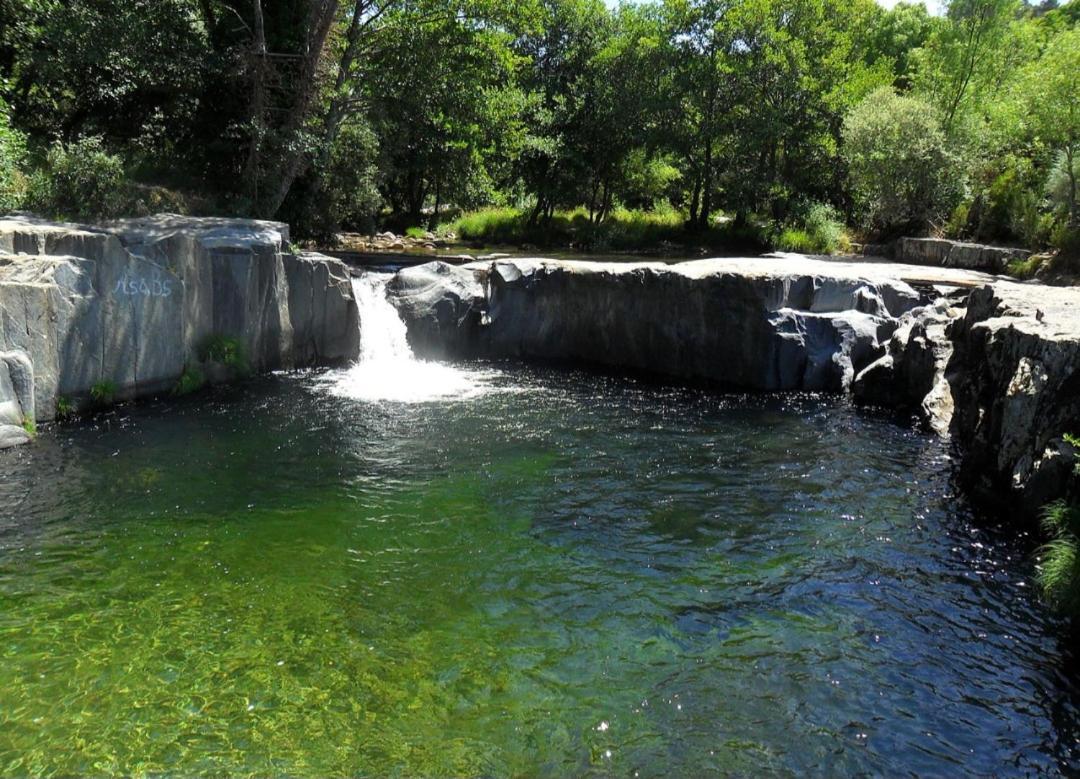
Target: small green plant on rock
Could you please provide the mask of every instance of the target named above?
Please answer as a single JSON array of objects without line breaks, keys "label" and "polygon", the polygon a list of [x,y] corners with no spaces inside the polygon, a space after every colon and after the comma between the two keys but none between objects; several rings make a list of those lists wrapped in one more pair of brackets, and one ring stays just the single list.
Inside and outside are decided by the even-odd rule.
[{"label": "small green plant on rock", "polygon": [[200,359],[206,362],[216,362],[244,373],[247,368],[246,354],[242,343],[236,338],[223,335],[213,335],[205,340],[200,351]]},{"label": "small green plant on rock", "polygon": [[186,366],[183,372],[177,382],[173,390],[173,395],[178,396],[183,396],[191,394],[197,391],[203,387],[205,383],[205,378],[202,372],[196,368],[191,366]]},{"label": "small green plant on rock", "polygon": [[[1045,509],[1042,522],[1043,528],[1050,540],[1039,551],[1040,563],[1038,567],[1037,580],[1045,598],[1061,612],[1074,618],[1080,618],[1080,504],[1062,500],[1051,504]],[[1065,440],[1080,451],[1080,437],[1065,436]],[[1080,462],[1074,467],[1074,474],[1080,477]]]},{"label": "small green plant on rock", "polygon": [[97,404],[101,406],[111,405],[114,401],[116,393],[116,385],[112,381],[104,380],[93,385],[90,390],[90,398]]},{"label": "small green plant on rock", "polygon": [[35,438],[37,434],[37,429],[35,420],[26,416],[23,421],[22,426],[31,439]]},{"label": "small green plant on rock", "polygon": [[56,402],[56,417],[60,420],[67,420],[74,416],[76,412],[76,407],[74,402],[69,397],[63,396],[59,396]]}]

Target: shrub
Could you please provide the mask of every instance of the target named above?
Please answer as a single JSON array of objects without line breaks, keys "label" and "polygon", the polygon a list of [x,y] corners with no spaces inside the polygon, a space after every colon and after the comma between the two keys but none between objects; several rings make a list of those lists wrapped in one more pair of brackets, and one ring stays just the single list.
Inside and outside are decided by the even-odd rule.
[{"label": "shrub", "polygon": [[116,385],[111,381],[105,380],[94,384],[90,390],[90,398],[97,404],[103,406],[111,405],[114,401],[116,393]]},{"label": "shrub", "polygon": [[[1050,540],[1039,551],[1041,561],[1037,574],[1037,580],[1045,597],[1052,605],[1063,613],[1073,617],[1080,617],[1080,505],[1059,501],[1048,506],[1044,513],[1042,523],[1044,531]],[[1080,448],[1080,439],[1066,435],[1066,441],[1074,447]],[[1080,462],[1073,471],[1080,476]]]},{"label": "shrub", "polygon": [[1080,258],[1080,228],[1071,228],[1067,223],[1062,222],[1053,230],[1050,241],[1053,246],[1061,251],[1062,255],[1071,259]]},{"label": "shrub", "polygon": [[203,387],[205,383],[205,378],[202,372],[193,366],[185,366],[184,372],[182,373],[173,389],[173,395],[178,396],[183,396],[191,394],[197,391]]},{"label": "shrub", "polygon": [[778,250],[814,254],[829,254],[850,248],[843,223],[836,209],[825,203],[808,202],[800,204],[796,207],[792,222],[783,228],[773,244]]},{"label": "shrub", "polygon": [[857,206],[867,228],[884,233],[906,230],[924,231],[930,223],[950,213],[963,193],[961,162],[949,149],[945,135],[930,105],[916,97],[900,96],[888,86],[873,92],[851,110],[843,124],[843,153],[849,167],[849,176]]},{"label": "shrub", "polygon": [[410,238],[417,240],[425,240],[427,233],[422,227],[410,227],[405,230],[405,235]]},{"label": "shrub", "polygon": [[27,180],[22,170],[26,155],[25,138],[19,131],[11,127],[6,104],[0,99],[0,214],[17,209],[22,205],[26,192]]},{"label": "shrub", "polygon": [[1008,262],[1006,270],[1009,275],[1022,280],[1034,278],[1042,267],[1046,259],[1044,255],[1034,254],[1025,259],[1014,259]]},{"label": "shrub", "polygon": [[31,179],[27,202],[31,208],[49,216],[67,218],[91,218],[114,217],[120,215],[125,205],[125,179],[123,165],[120,158],[105,151],[101,138],[89,137],[68,145],[56,144],[49,150],[44,168],[37,170]]}]

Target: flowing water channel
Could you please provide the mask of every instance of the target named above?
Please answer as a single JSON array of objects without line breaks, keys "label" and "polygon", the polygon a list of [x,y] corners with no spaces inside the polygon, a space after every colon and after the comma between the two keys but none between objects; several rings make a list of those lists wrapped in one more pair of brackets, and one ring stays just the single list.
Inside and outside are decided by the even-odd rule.
[{"label": "flowing water channel", "polygon": [[580,372],[510,365],[433,365],[414,362],[377,277],[356,281],[365,327],[362,363],[347,371],[276,375],[189,399],[119,408],[90,422],[47,430],[34,446],[0,453],[0,775],[167,774],[677,776],[790,774],[1055,775],[1080,771],[1080,700],[1064,630],[1032,593],[1029,544],[975,516],[951,483],[949,453],[940,441],[825,396],[736,396]]}]

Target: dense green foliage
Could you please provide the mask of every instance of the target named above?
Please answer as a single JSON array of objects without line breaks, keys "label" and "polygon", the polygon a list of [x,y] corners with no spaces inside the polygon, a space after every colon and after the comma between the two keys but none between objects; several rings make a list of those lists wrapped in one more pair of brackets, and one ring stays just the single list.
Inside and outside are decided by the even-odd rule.
[{"label": "dense green foliage", "polygon": [[628,248],[635,240],[711,242],[746,235],[773,245],[816,252],[844,248],[846,224],[872,237],[935,231],[962,237],[1073,250],[1080,246],[1077,183],[1080,166],[1080,1],[1032,5],[1016,0],[952,0],[941,17],[912,2],[886,10],[870,0],[649,0],[612,7],[601,0],[100,0],[73,5],[59,0],[0,0],[0,207],[79,217],[163,209],[203,211],[288,219],[300,235],[327,237],[342,229],[437,227],[453,213],[484,211],[485,228],[458,221],[464,237]]}]

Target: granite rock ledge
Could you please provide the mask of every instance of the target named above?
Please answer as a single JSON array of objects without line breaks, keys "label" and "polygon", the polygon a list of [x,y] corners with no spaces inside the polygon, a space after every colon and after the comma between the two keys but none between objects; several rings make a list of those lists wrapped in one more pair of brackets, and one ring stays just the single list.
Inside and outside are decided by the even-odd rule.
[{"label": "granite rock ledge", "polygon": [[[0,373],[0,446],[21,442],[14,421],[48,421],[54,417],[60,396],[79,403],[98,382],[114,386],[117,398],[131,398],[170,390],[187,365],[198,359],[199,346],[212,334],[239,339],[253,371],[349,362],[357,357],[359,342],[358,315],[347,268],[340,261],[315,254],[296,254],[289,250],[287,225],[271,222],[161,215],[94,226],[54,223],[27,216],[0,217]],[[26,369],[30,369],[32,392],[27,393]]]}]

